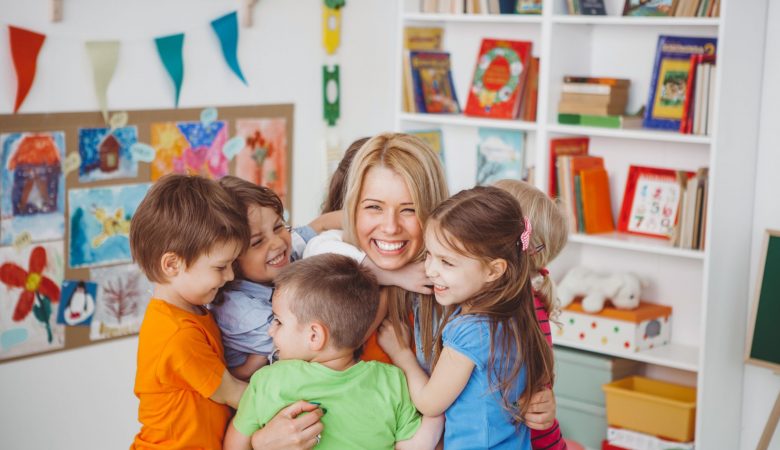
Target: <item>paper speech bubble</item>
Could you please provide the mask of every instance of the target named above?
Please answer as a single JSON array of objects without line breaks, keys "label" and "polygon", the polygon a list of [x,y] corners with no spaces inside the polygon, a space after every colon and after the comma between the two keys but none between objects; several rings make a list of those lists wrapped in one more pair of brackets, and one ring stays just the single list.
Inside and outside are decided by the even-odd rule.
[{"label": "paper speech bubble", "polygon": [[127,125],[128,121],[128,116],[127,112],[117,112],[112,115],[109,120],[109,123],[112,130],[116,129],[121,128]]},{"label": "paper speech bubble", "polygon": [[32,243],[32,235],[27,231],[23,231],[14,239],[13,243],[13,247],[18,251]]},{"label": "paper speech bubble", "polygon": [[81,158],[79,152],[72,152],[67,155],[64,161],[63,165],[63,169],[64,175],[66,175],[75,170],[81,165]]},{"label": "paper speech bubble", "polygon": [[132,157],[135,161],[148,162],[154,161],[156,154],[156,150],[151,146],[147,144],[139,142],[137,142],[131,145],[130,150]]},{"label": "paper speech bubble", "polygon": [[210,107],[211,108],[206,108],[201,111],[200,118],[201,123],[205,126],[209,126],[212,123],[217,120],[218,114],[216,108]]},{"label": "paper speech bubble", "polygon": [[226,159],[231,160],[246,146],[246,141],[245,137],[241,136],[237,136],[232,138],[226,142],[223,148],[223,154],[228,158]]}]

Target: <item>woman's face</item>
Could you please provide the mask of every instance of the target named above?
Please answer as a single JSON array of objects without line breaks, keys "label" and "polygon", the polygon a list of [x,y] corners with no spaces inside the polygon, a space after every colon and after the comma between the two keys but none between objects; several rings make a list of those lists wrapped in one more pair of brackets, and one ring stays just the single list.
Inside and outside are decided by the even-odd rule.
[{"label": "woman's face", "polygon": [[358,200],[355,229],[359,246],[376,265],[385,270],[395,270],[403,267],[414,259],[419,253],[423,245],[423,231],[416,215],[416,208],[406,184],[401,176],[391,169],[375,166],[367,171]]}]

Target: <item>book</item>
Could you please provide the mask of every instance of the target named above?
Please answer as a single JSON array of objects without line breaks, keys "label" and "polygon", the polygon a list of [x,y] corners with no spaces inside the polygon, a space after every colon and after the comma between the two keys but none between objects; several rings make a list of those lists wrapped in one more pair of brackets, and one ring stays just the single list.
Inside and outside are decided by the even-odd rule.
[{"label": "book", "polygon": [[585,229],[584,225],[583,204],[582,195],[581,176],[576,172],[573,177],[574,199],[574,203],[576,214],[577,225],[576,232],[583,233]]},{"label": "book", "polygon": [[565,114],[599,115],[607,116],[608,115],[615,115],[619,116],[625,112],[625,102],[611,103],[602,105],[568,101],[562,100],[558,105],[558,112]]},{"label": "book", "polygon": [[575,114],[565,114],[558,113],[558,122],[562,124],[599,127],[612,128],[627,128],[625,129],[641,128],[643,124],[643,116],[613,115],[597,115]]},{"label": "book", "polygon": [[532,57],[530,61],[530,66],[526,83],[526,91],[521,100],[520,116],[523,121],[535,122],[536,118],[538,102],[539,61],[539,57]]},{"label": "book", "polygon": [[581,15],[606,15],[606,9],[604,4],[604,0],[579,0],[579,11]]},{"label": "book", "polygon": [[628,90],[623,92],[617,92],[610,95],[569,93],[565,92],[561,94],[561,102],[585,104],[597,106],[602,106],[619,103],[624,105],[627,104],[628,99],[627,94]]},{"label": "book", "polygon": [[674,16],[674,11],[678,0],[626,0],[624,5],[623,16],[643,16],[666,17]]},{"label": "book", "polygon": [[542,14],[542,0],[517,0],[516,9],[516,13],[521,14]]},{"label": "book", "polygon": [[415,96],[416,111],[428,113],[459,113],[460,109],[457,100],[450,68],[450,57],[449,52],[411,51],[410,56],[412,77]]},{"label": "book", "polygon": [[477,149],[477,185],[489,185],[501,179],[514,179],[519,180],[523,179],[524,161],[524,133],[520,131],[488,128],[478,128],[479,141]]},{"label": "book", "polygon": [[693,107],[692,109],[695,86],[694,78],[695,80],[696,71],[703,55],[701,54],[690,55],[689,72],[686,83],[685,98],[683,104],[683,109],[679,131],[682,133],[690,133],[690,126],[693,113]]},{"label": "book", "polygon": [[615,86],[627,88],[630,86],[630,79],[607,77],[600,77],[578,76],[567,75],[563,79],[564,83],[582,83],[604,85]]},{"label": "book", "polygon": [[584,221],[584,232],[590,234],[612,232],[615,228],[610,195],[609,180],[607,171],[602,167],[582,170],[579,175],[580,179],[582,195],[582,206]]},{"label": "book", "polygon": [[588,153],[589,141],[589,137],[572,137],[568,138],[556,138],[550,139],[549,148],[549,167],[548,194],[552,199],[558,197],[558,191],[557,164],[559,156],[585,155]]},{"label": "book", "polygon": [[602,95],[627,95],[627,91],[628,87],[596,83],[578,82],[565,82],[562,86],[562,92],[565,93],[591,94]]},{"label": "book", "polygon": [[564,184],[569,186],[570,191],[567,196],[572,200],[569,206],[571,209],[569,217],[571,219],[569,223],[571,232],[584,232],[584,222],[582,216],[582,208],[581,193],[578,199],[577,191],[578,189],[578,180],[580,173],[584,170],[598,168],[604,168],[603,158],[589,155],[577,155],[573,156],[562,156],[565,175],[567,179]]},{"label": "book", "polygon": [[[618,218],[618,230],[623,232],[661,238],[670,239],[673,235],[682,194],[680,184],[677,178],[677,171],[670,169],[633,166],[629,167],[621,209]],[[684,174],[689,178],[695,176],[692,171]]]},{"label": "book", "polygon": [[403,75],[402,79],[403,87],[403,103],[404,111],[411,112],[417,112],[414,97],[414,93],[410,57],[410,51],[442,51],[443,31],[442,27],[405,27],[403,42],[404,48],[403,61]]},{"label": "book", "polygon": [[438,155],[443,167],[445,164],[445,159],[442,130],[437,129],[432,129],[428,130],[415,130],[407,131],[408,134],[416,136],[422,140],[433,150],[438,154]]},{"label": "book", "polygon": [[662,34],[658,41],[643,126],[647,128],[679,130],[683,113],[685,94],[690,67],[690,56],[696,54],[715,55],[717,42],[717,38],[666,36]]},{"label": "book", "polygon": [[519,41],[488,39],[483,39],[477,59],[465,109],[465,115],[511,119],[517,117],[526,74],[530,63],[532,43],[528,41]]}]

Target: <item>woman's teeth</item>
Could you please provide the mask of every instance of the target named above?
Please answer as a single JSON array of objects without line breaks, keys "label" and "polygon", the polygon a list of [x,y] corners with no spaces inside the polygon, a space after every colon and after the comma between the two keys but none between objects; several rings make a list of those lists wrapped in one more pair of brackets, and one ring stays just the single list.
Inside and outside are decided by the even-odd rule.
[{"label": "woman's teeth", "polygon": [[380,250],[387,251],[395,251],[401,249],[405,245],[405,241],[394,243],[376,240],[374,240],[375,243]]}]

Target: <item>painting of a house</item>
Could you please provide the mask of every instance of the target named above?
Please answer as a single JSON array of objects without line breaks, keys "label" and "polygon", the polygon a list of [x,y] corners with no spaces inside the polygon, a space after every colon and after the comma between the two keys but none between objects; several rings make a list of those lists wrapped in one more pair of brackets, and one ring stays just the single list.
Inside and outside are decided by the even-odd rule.
[{"label": "painting of a house", "polygon": [[83,183],[101,180],[127,178],[135,178],[137,174],[137,162],[133,160],[130,150],[131,146],[137,142],[137,126],[128,126],[112,130],[108,128],[79,128],[79,152],[81,159],[81,164],[79,168],[79,181]]},{"label": "painting of a house", "polygon": [[10,245],[21,232],[29,232],[34,240],[61,239],[64,234],[64,177],[62,169],[62,163],[64,159],[64,134],[60,131],[46,133],[12,133],[0,135],[0,144],[3,158],[2,189],[2,201],[0,205],[0,245]]}]

